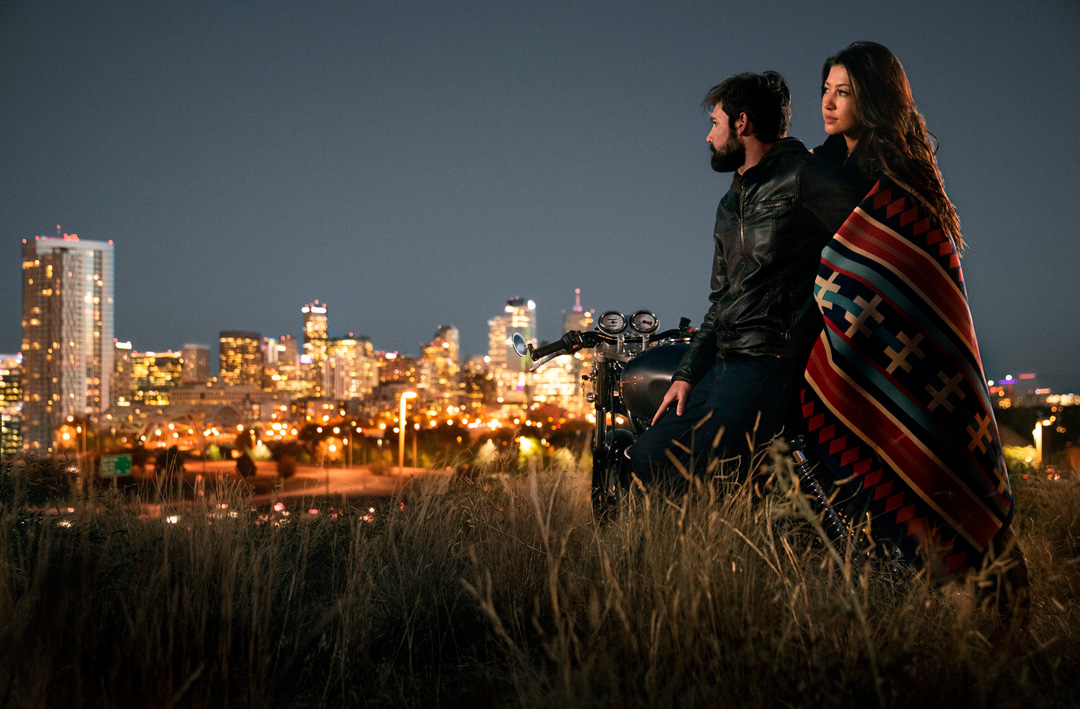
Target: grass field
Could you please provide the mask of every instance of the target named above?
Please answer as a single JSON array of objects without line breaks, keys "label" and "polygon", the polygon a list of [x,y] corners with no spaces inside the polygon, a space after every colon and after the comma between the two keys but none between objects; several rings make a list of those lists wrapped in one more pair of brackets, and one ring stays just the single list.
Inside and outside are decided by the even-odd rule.
[{"label": "grass field", "polygon": [[789,484],[791,472],[775,460],[733,495],[707,488],[679,501],[644,499],[607,525],[593,524],[581,476],[543,472],[524,477],[436,480],[412,486],[399,497],[333,503],[315,498],[282,510],[252,507],[239,486],[209,492],[204,502],[171,511],[166,504],[130,504],[105,492],[82,505],[6,466],[0,482],[0,706],[777,706],[1075,706],[1080,704],[1080,621],[1077,529],[1080,522],[1080,483],[1073,480],[1015,479],[1018,528],[1032,577],[1032,612],[1026,629],[1011,627],[975,601],[975,579],[942,588],[931,586],[907,569],[847,564],[824,546]]}]

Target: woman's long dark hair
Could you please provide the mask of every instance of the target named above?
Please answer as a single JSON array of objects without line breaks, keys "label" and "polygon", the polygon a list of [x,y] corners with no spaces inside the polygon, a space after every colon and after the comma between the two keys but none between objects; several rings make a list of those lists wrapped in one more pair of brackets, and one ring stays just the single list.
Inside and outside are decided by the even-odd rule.
[{"label": "woman's long dark hair", "polygon": [[847,71],[854,101],[856,117],[863,131],[849,159],[870,176],[883,174],[917,197],[941,223],[943,230],[960,252],[964,244],[956,211],[946,194],[934,154],[935,146],[913,99],[907,77],[899,61],[885,46],[871,42],[855,42],[825,62],[822,72],[822,90],[833,65],[842,65]]}]

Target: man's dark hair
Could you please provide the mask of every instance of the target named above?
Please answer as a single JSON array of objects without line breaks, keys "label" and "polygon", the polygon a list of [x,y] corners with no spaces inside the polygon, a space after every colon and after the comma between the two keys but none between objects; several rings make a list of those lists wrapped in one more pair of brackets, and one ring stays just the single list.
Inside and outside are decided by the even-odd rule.
[{"label": "man's dark hair", "polygon": [[784,78],[778,72],[768,71],[762,74],[742,73],[731,77],[710,89],[703,102],[704,109],[711,112],[718,103],[729,117],[729,127],[734,129],[737,117],[742,113],[746,113],[753,127],[754,135],[763,143],[773,143],[785,136],[790,124],[790,94]]}]

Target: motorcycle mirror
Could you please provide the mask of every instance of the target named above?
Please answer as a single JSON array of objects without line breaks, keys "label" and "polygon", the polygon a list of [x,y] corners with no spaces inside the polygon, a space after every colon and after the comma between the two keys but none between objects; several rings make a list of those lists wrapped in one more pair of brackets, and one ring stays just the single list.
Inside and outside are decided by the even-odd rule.
[{"label": "motorcycle mirror", "polygon": [[524,338],[518,333],[514,333],[512,337],[512,345],[514,350],[519,356],[523,357],[528,354],[528,347]]}]

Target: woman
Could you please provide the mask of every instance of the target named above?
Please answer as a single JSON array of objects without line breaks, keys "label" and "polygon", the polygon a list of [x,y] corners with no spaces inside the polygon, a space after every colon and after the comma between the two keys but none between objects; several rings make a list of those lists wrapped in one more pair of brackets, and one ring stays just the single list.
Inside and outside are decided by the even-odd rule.
[{"label": "woman", "polygon": [[[822,73],[822,112],[828,139],[815,153],[839,162],[867,187],[867,195],[823,251],[815,295],[826,323],[808,364],[802,405],[811,439],[824,466],[871,514],[876,535],[890,538],[903,554],[942,579],[998,561],[991,574],[998,581],[1011,581],[1016,595],[1026,594],[1026,573],[1017,549],[1007,538],[1015,507],[970,317],[958,258],[963,242],[955,209],[946,195],[924,120],[917,111],[903,67],[885,46],[858,41],[825,62]],[[1006,610],[1018,599],[1000,593],[998,599]]]},{"label": "woman", "polygon": [[872,181],[884,175],[918,200],[937,220],[959,252],[964,245],[956,212],[944,189],[941,175],[934,156],[935,150],[923,118],[917,110],[906,75],[899,61],[885,46],[871,42],[856,42],[826,61],[822,70],[822,111],[826,132],[830,137],[819,150],[828,157],[837,159]]}]

